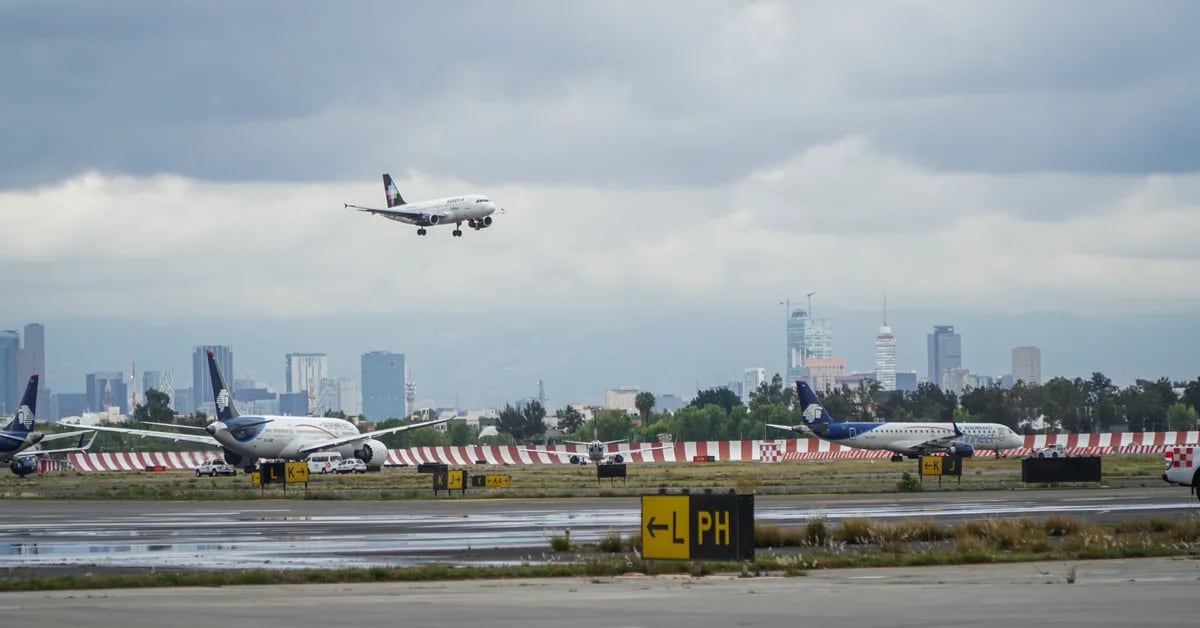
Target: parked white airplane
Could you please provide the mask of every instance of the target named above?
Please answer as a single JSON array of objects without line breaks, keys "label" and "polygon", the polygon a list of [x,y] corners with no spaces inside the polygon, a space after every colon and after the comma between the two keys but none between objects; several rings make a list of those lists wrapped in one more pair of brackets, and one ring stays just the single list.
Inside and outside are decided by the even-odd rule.
[{"label": "parked white airplane", "polygon": [[[476,230],[487,228],[493,224],[492,214],[497,211],[497,207],[487,196],[474,194],[409,203],[404,200],[389,174],[383,174],[387,209],[370,208],[344,203],[344,207],[383,216],[388,219],[417,226],[417,234],[421,236],[426,235],[426,227],[453,224],[457,226],[451,235],[459,238],[462,234],[461,226],[465,222],[470,227]],[[499,213],[505,213],[505,209],[499,208]]]},{"label": "parked white airplane", "polygon": [[[94,441],[95,431],[86,430],[49,434],[34,430],[39,379],[39,374],[32,374],[16,413],[12,420],[0,431],[0,464],[8,464],[12,472],[22,477],[37,470],[36,457],[55,454],[86,451],[92,443],[83,444],[83,436],[90,433]],[[79,436],[80,440],[77,446],[57,449],[43,449],[48,442]]]},{"label": "parked white airplane", "polygon": [[387,447],[375,437],[448,422],[450,417],[364,433],[360,433],[355,425],[343,419],[314,417],[239,415],[234,406],[232,397],[212,352],[207,353],[217,415],[204,429],[208,435],[166,432],[104,426],[89,426],[90,429],[200,443],[223,448],[225,460],[229,463],[250,468],[259,458],[274,459],[303,460],[310,454],[319,451],[337,451],[345,458],[357,457],[376,470],[382,467],[387,458]]},{"label": "parked white airplane", "polygon": [[639,453],[667,449],[673,447],[669,445],[644,448],[632,450],[609,452],[607,446],[613,444],[625,442],[625,439],[610,441],[601,441],[597,439],[590,442],[570,441],[562,441],[568,444],[585,445],[587,449],[586,458],[577,453],[565,451],[552,451],[541,449],[524,449],[525,452],[546,454],[559,456],[565,458],[572,464],[583,464],[592,463],[598,465],[608,463],[620,464],[635,453]]},{"label": "parked white airplane", "polygon": [[1023,447],[1025,440],[1006,425],[995,423],[966,423],[961,426],[955,422],[948,423],[920,422],[845,422],[832,416],[823,409],[812,389],[804,380],[796,380],[796,386],[804,424],[795,426],[767,424],[768,427],[802,433],[807,431],[824,440],[866,450],[885,450],[894,452],[891,461],[902,461],[905,457],[916,458],[923,454],[942,452],[971,457],[976,449],[994,450],[999,457],[999,451]]}]

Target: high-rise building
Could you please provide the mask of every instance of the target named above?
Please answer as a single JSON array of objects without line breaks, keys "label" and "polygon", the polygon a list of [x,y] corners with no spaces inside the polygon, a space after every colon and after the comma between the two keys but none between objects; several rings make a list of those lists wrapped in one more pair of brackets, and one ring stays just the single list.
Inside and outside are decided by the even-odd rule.
[{"label": "high-rise building", "polygon": [[896,379],[896,344],[894,335],[886,320],[886,301],[885,299],[883,324],[880,329],[875,342],[875,380],[879,383],[881,390],[888,391],[896,390],[897,386]]},{"label": "high-rise building", "polygon": [[192,402],[189,407],[185,408],[177,406],[175,411],[191,413],[203,407],[206,403],[215,405],[206,351],[211,350],[224,378],[227,383],[234,381],[233,358],[231,347],[216,345],[204,345],[194,347],[192,362]]},{"label": "high-rise building", "polygon": [[304,392],[319,387],[321,380],[328,377],[328,365],[326,353],[290,353],[285,355],[285,369],[286,393]]},{"label": "high-rise building", "polygon": [[44,325],[33,323],[24,327],[23,345],[18,354],[18,373],[17,380],[19,384],[19,389],[23,391],[31,375],[36,373],[40,375],[40,385],[44,386],[47,380],[45,369],[45,336]]},{"label": "high-rise building", "polygon": [[629,412],[636,411],[636,397],[640,390],[637,386],[621,386],[604,391],[604,409],[617,409],[624,410]]},{"label": "high-rise building", "polygon": [[349,378],[338,378],[339,391],[338,395],[341,411],[348,416],[358,416],[362,414],[362,398],[357,381]]},{"label": "high-rise building", "polygon": [[1029,384],[1041,384],[1040,348],[1033,346],[1022,346],[1012,349],[1012,378],[1014,382],[1019,381]]},{"label": "high-rise building", "polygon": [[941,387],[945,371],[949,369],[962,369],[961,344],[961,336],[955,332],[953,326],[934,326],[934,333],[927,335],[928,365],[928,381]]},{"label": "high-rise building", "polygon": [[896,390],[907,392],[915,392],[918,387],[918,377],[916,371],[897,371],[896,376]]},{"label": "high-rise building", "polygon": [[174,398],[175,384],[173,371],[167,370],[163,371],[147,371],[143,373],[143,398],[149,390],[153,389],[168,395],[169,398],[168,405],[174,409],[177,405]]},{"label": "high-rise building", "polygon": [[86,393],[89,412],[105,412],[110,407],[118,407],[120,414],[128,414],[128,385],[121,371],[105,371],[86,374]]},{"label": "high-rise building", "polygon": [[742,384],[742,401],[748,404],[752,393],[758,390],[759,386],[765,382],[765,368],[746,368],[744,372]]},{"label": "high-rise building", "polygon": [[787,324],[787,335],[788,355],[786,367],[787,384],[791,385],[795,380],[809,377],[805,362],[811,358],[826,359],[832,357],[832,322],[828,319],[811,318],[805,309],[792,309]]},{"label": "high-rise building", "polygon": [[391,418],[403,418],[407,416],[407,405],[405,396],[406,364],[405,354],[382,351],[374,351],[361,355],[362,413],[368,421],[379,421]]},{"label": "high-rise building", "polygon": [[27,382],[19,383],[19,371],[18,367],[20,350],[20,338],[16,330],[0,330],[0,413],[7,414],[15,413],[20,395],[22,395]]},{"label": "high-rise building", "polygon": [[54,396],[57,418],[73,417],[80,416],[89,410],[87,395],[84,393],[61,393]]},{"label": "high-rise building", "polygon": [[846,363],[844,358],[812,358],[806,361],[810,386],[817,391],[825,391],[835,388],[838,377],[845,375]]}]

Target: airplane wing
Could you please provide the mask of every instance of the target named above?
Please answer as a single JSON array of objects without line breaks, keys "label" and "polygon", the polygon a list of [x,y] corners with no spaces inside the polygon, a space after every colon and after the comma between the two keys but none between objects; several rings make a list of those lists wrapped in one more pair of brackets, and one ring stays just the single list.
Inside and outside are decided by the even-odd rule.
[{"label": "airplane wing", "polygon": [[954,423],[954,432],[945,436],[938,437],[921,441],[911,441],[900,446],[905,447],[913,452],[918,454],[925,453],[932,451],[944,451],[950,449],[955,441],[963,437],[963,433]]},{"label": "airplane wing", "polygon": [[134,435],[144,437],[161,438],[179,442],[177,441],[193,442],[221,448],[221,444],[213,437],[206,435],[168,432],[94,425],[96,426],[88,426],[89,430],[105,431],[110,432]]},{"label": "airplane wing", "polygon": [[40,442],[43,443],[83,435],[88,433],[92,433],[94,438],[94,432],[89,429],[87,430],[82,430],[45,435]]},{"label": "airplane wing", "polygon": [[662,446],[650,447],[633,450],[629,450],[614,452],[624,455],[629,455],[633,454],[659,450],[669,449],[673,449],[675,445],[664,445]]},{"label": "airplane wing", "polygon": [[321,450],[337,447],[346,444],[374,438],[380,436],[440,424],[450,421],[453,416],[419,423],[405,425],[362,433],[355,435],[332,439],[310,442],[298,449],[299,453],[306,454]]},{"label": "airplane wing", "polygon": [[[82,436],[81,436],[79,445],[75,447],[62,448],[56,449],[29,449],[21,452],[21,455],[44,455],[65,453],[84,452],[88,451],[94,442],[97,432],[91,431],[92,436],[85,446],[82,441]],[[88,432],[76,432],[81,435]],[[42,442],[46,442],[44,438]]]},{"label": "airplane wing", "polygon": [[578,455],[586,458],[588,454],[585,452],[559,451],[553,451],[541,449],[532,449],[527,448],[520,450],[529,453],[536,453],[561,456],[569,456]]},{"label": "airplane wing", "polygon": [[402,218],[423,224],[436,224],[437,220],[431,220],[432,217],[442,218],[446,215],[441,212],[427,212],[403,210],[395,208],[389,209],[384,209],[363,207],[344,203],[344,208],[352,208],[360,211],[377,215],[393,216]]}]

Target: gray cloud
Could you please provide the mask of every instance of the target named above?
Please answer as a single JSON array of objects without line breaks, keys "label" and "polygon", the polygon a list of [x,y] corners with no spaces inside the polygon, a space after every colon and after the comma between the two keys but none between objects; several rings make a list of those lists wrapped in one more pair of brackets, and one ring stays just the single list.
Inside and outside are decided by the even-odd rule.
[{"label": "gray cloud", "polygon": [[1142,6],[1116,2],[943,4],[922,2],[861,4],[848,11],[839,3],[627,2],[527,3],[472,2],[423,4],[289,2],[23,3],[0,8],[0,52],[10,59],[0,116],[21,122],[0,132],[7,153],[0,160],[0,187],[55,182],[89,168],[137,174],[169,172],[216,180],[354,180],[382,170],[418,170],[490,184],[517,182],[605,185],[723,184],[845,135],[862,135],[893,155],[936,170],[1003,171],[1175,172],[1200,168],[1200,128],[1188,122],[1200,105],[1200,84],[1191,79],[1200,45],[1189,29],[1200,17],[1200,8],[1187,2]]}]

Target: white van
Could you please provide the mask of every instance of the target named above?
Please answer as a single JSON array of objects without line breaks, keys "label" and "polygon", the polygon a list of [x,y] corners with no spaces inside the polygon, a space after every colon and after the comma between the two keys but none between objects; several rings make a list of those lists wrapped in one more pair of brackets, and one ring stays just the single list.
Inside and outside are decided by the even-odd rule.
[{"label": "white van", "polygon": [[335,452],[316,452],[309,455],[307,459],[307,463],[310,474],[317,474],[332,473],[336,472],[337,466],[342,459],[342,454]]}]

